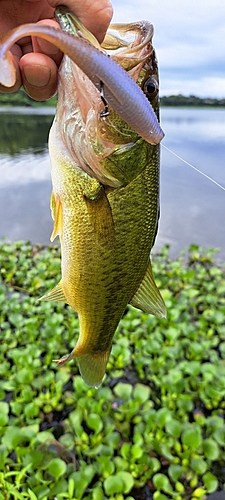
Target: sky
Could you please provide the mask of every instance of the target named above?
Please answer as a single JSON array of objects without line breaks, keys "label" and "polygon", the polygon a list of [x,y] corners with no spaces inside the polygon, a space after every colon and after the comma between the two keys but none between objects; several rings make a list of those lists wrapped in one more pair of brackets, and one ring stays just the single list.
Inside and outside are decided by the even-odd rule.
[{"label": "sky", "polygon": [[225,0],[112,0],[114,11],[113,22],[125,22],[148,20],[154,25],[154,33],[153,45],[156,51],[159,64],[160,78],[160,96],[175,94],[192,95],[203,97],[225,98]]}]

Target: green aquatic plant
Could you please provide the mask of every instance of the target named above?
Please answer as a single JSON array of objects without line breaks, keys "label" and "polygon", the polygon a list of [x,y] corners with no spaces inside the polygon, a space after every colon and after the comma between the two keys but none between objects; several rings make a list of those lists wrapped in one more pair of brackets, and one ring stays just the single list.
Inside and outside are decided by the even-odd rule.
[{"label": "green aquatic plant", "polygon": [[115,337],[106,377],[98,390],[87,387],[79,375],[75,362],[59,369],[52,360],[70,349],[78,332],[78,319],[68,305],[38,302],[38,298],[57,281],[60,271],[59,247],[44,247],[24,242],[10,244],[3,242],[0,248],[0,266],[1,270],[0,295],[1,345],[0,356],[0,500],[23,499],[39,500],[70,499],[99,500],[103,499],[132,500],[147,492],[156,500],[203,499],[205,495],[225,487],[224,463],[225,459],[225,328],[224,324],[225,304],[225,279],[224,266],[214,262],[214,251],[201,249],[192,244],[187,252],[175,261],[169,260],[169,250],[166,246],[154,259],[154,274],[167,306],[167,319],[161,320],[129,307],[122,319]]}]

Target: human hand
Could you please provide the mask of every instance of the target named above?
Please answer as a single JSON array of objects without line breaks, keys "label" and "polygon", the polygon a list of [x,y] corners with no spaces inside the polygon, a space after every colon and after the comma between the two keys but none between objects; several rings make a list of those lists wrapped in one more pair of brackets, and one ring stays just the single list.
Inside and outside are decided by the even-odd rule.
[{"label": "human hand", "polygon": [[[112,6],[110,0],[0,0],[0,35],[21,24],[38,22],[50,26],[59,27],[57,22],[54,19],[54,11],[57,6],[63,4],[67,6],[96,37],[101,44],[112,17]],[[53,45],[42,39],[34,37],[27,37],[18,41],[12,48],[12,52],[16,70],[16,82],[14,86],[8,89],[0,84],[0,92],[15,92],[23,85],[25,90],[34,100],[46,100],[53,96],[57,90],[57,84],[58,70],[62,57],[62,53]]]}]

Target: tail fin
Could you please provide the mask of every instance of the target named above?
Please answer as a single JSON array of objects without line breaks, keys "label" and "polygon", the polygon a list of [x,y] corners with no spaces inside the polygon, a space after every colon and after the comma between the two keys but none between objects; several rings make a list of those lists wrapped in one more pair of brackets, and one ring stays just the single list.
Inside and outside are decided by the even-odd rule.
[{"label": "tail fin", "polygon": [[93,353],[79,354],[76,353],[78,344],[77,344],[71,353],[57,360],[52,360],[56,362],[58,366],[64,366],[69,360],[76,359],[78,363],[81,376],[87,385],[97,388],[101,385],[106,369],[106,367],[111,350],[111,347],[105,351],[97,353]]},{"label": "tail fin", "polygon": [[106,369],[107,362],[110,354],[111,348],[106,351],[94,354],[88,354],[81,356],[77,357],[80,372],[82,377],[87,385],[97,388],[101,385]]}]

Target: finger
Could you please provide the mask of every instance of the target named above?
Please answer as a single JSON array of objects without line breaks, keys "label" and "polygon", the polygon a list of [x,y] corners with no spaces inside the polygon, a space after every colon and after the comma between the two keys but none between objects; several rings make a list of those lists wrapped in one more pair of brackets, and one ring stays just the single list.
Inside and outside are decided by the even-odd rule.
[{"label": "finger", "polygon": [[[60,63],[63,55],[59,49],[56,46],[45,40],[37,37],[32,37],[33,49],[34,52],[42,53],[47,55],[51,57],[56,63],[59,66]],[[45,19],[40,21],[36,24],[40,24],[45,25],[59,29],[59,25],[56,21],[48,19]]]},{"label": "finger", "polygon": [[0,84],[0,92],[5,93],[10,93],[15,92],[20,88],[22,84],[22,80],[19,65],[19,58],[14,56],[13,58],[14,64],[16,71],[16,82],[14,86],[10,87],[6,87]]},{"label": "finger", "polygon": [[64,0],[64,2],[61,0],[48,0],[49,5],[55,8],[63,3],[69,9],[77,16],[87,29],[93,33],[93,34],[101,44],[104,38],[113,14],[113,10],[112,5],[110,0]]},{"label": "finger", "polygon": [[22,79],[22,83],[27,94],[32,98],[36,100],[45,100],[50,98],[56,93],[57,89],[57,84],[58,68],[54,61],[51,58],[44,54],[36,53],[30,53],[23,56],[20,60],[20,68]]}]

